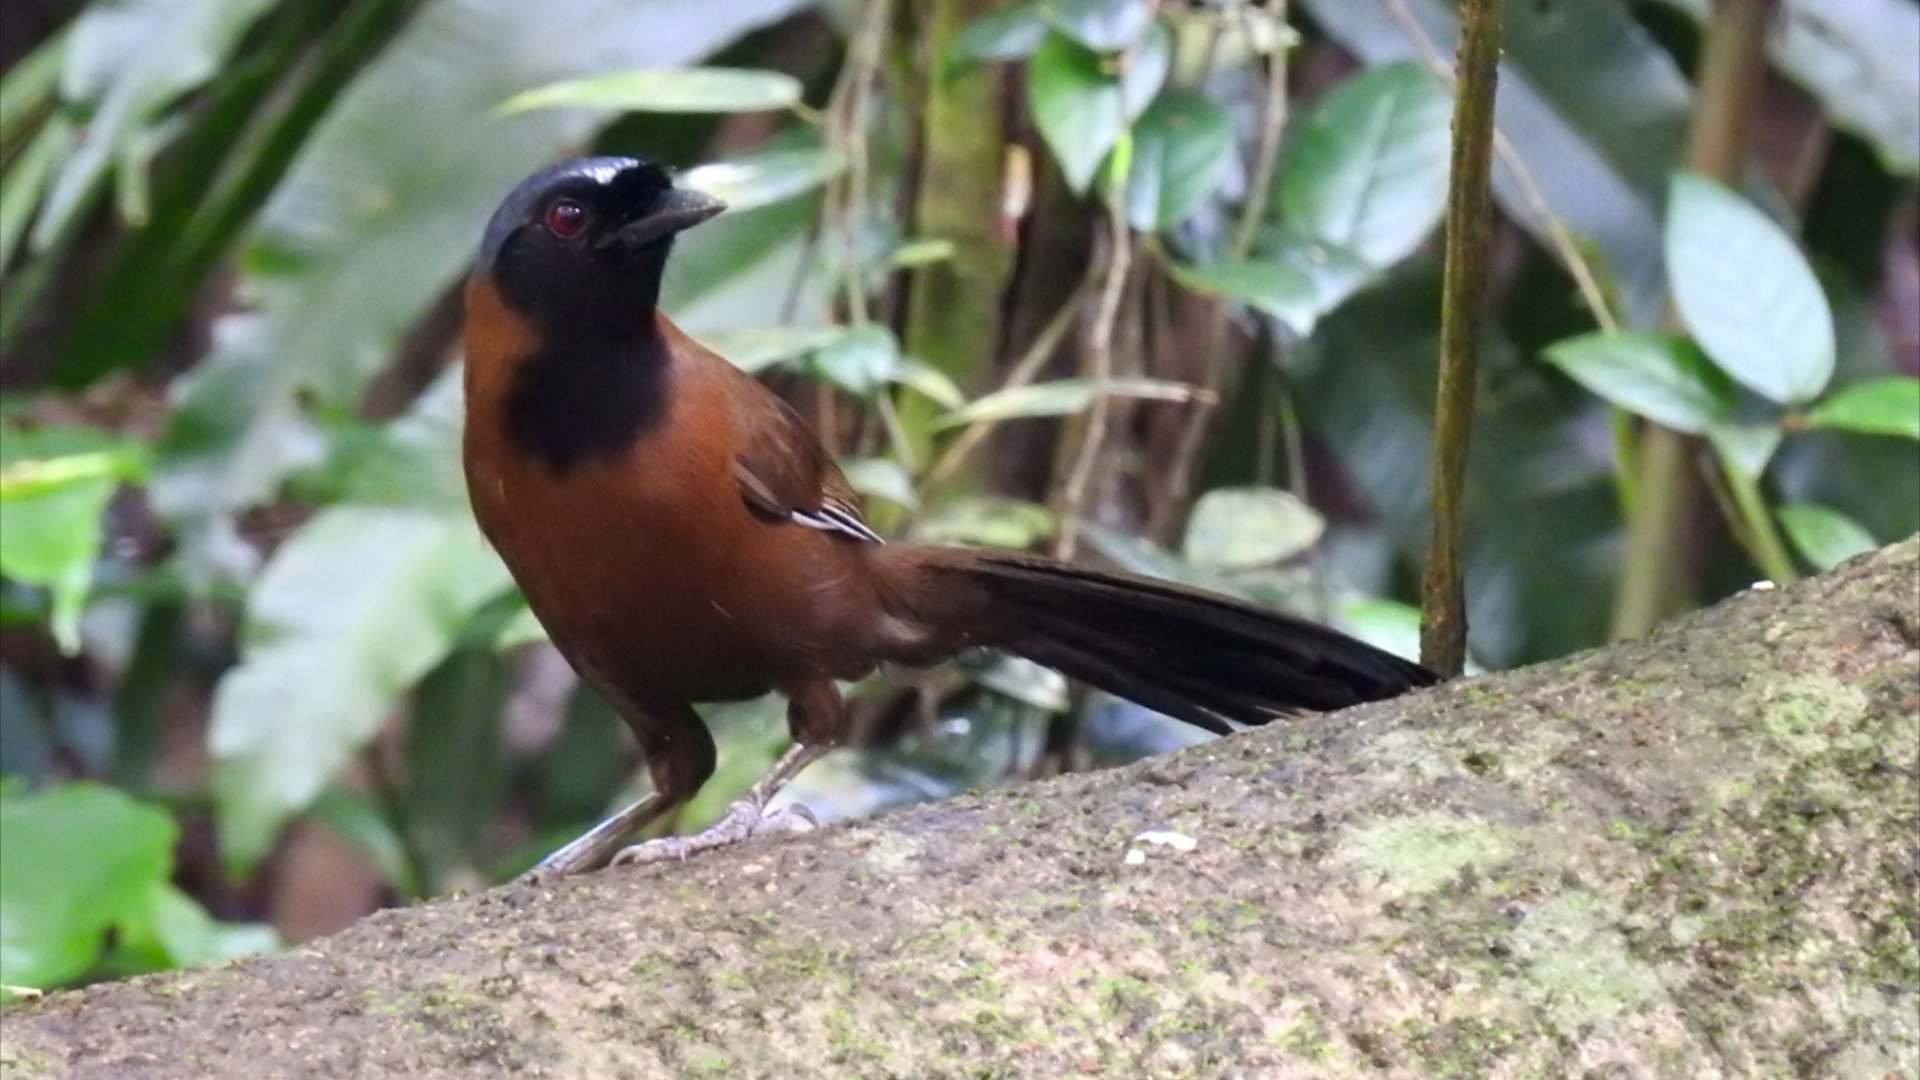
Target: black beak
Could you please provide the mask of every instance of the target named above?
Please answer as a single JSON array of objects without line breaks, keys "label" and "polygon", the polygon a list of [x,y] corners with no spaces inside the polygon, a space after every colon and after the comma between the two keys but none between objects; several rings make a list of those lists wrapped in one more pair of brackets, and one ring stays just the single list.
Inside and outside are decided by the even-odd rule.
[{"label": "black beak", "polygon": [[599,241],[597,246],[602,248],[617,244],[632,253],[659,239],[670,236],[700,223],[720,213],[727,206],[722,200],[700,192],[688,190],[672,190],[663,195],[651,212],[622,226]]}]

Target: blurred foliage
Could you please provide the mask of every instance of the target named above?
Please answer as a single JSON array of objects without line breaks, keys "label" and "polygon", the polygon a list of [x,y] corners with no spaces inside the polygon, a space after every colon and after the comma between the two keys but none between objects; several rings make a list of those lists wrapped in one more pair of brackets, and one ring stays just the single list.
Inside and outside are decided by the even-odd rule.
[{"label": "blurred foliage", "polygon": [[[98,0],[11,65],[0,88],[0,986],[48,987],[275,947],[271,924],[309,934],[376,905],[485,883],[524,868],[643,783],[617,717],[567,673],[472,525],[459,472],[458,282],[493,204],[525,172],[582,149],[656,157],[733,208],[681,240],[663,302],[684,327],[791,398],[816,423],[884,530],[917,539],[1046,548],[1076,525],[1086,556],[1322,618],[1402,653],[1414,649],[1418,617],[1401,602],[1424,545],[1439,295],[1435,237],[1446,190],[1453,15],[1448,0],[1304,0],[1300,3],[1001,0],[551,0]],[[1745,180],[1732,188],[1680,170],[1704,0],[1510,0],[1501,80],[1498,273],[1469,473],[1469,600],[1475,658],[1493,668],[1555,656],[1604,639],[1641,419],[1701,437],[1700,540],[1684,556],[1703,597],[1824,567],[1920,528],[1920,77],[1914,0],[1789,0]],[[1016,660],[977,658],[931,673],[889,672],[848,688],[860,738],[801,777],[788,794],[828,819],[1177,748],[1203,736],[1121,701],[1077,698],[1056,674]],[[710,822],[786,745],[782,706],[772,700],[707,707],[721,771],[671,828]],[[303,870],[344,847],[355,873]],[[1090,499],[1070,494],[1075,461],[1090,460]]]}]

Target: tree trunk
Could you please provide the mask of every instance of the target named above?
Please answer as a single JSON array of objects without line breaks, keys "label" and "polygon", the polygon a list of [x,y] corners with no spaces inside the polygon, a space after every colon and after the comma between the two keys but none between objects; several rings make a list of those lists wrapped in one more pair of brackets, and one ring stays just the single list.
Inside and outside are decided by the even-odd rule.
[{"label": "tree trunk", "polygon": [[[6,1013],[0,1077],[1063,1077],[1920,1077],[1920,848],[1920,540],[1910,540],[1790,589],[1752,591],[1637,642],[1317,719],[1268,727],[1125,768],[994,791],[660,868],[605,872],[543,889],[519,885],[374,916],[340,935],[275,956],[57,994]],[[1191,837],[1191,849],[1145,841],[1149,829]]]}]

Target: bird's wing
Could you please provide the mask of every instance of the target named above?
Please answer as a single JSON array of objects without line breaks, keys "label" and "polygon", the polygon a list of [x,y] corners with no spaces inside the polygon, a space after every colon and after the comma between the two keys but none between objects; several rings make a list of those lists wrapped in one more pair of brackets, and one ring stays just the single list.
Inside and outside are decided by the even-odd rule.
[{"label": "bird's wing", "polygon": [[866,542],[881,542],[881,538],[865,523],[855,494],[841,470],[830,460],[813,431],[789,406],[756,384],[762,393],[748,397],[750,405],[742,419],[743,449],[735,456],[734,473],[745,501],[755,512],[774,520],[786,521]]}]

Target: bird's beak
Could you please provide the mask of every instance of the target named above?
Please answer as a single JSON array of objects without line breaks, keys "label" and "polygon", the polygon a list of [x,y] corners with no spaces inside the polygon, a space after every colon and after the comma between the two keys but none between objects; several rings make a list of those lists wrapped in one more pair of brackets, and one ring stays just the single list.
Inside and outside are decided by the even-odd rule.
[{"label": "bird's beak", "polygon": [[705,221],[725,209],[725,202],[710,195],[690,190],[674,190],[665,194],[651,212],[622,226],[600,241],[600,247],[618,244],[629,252],[636,252],[652,242],[677,233]]}]

